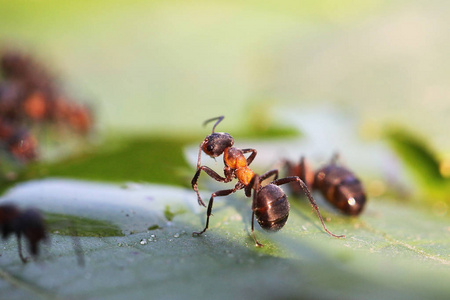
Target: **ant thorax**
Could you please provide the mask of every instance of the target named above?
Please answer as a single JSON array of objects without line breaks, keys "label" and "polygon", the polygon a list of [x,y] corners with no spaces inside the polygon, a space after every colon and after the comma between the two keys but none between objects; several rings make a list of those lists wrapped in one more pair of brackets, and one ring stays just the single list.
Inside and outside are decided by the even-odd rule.
[{"label": "ant thorax", "polygon": [[229,147],[224,153],[224,163],[228,166],[233,169],[237,169],[245,167],[247,167],[247,161],[242,150],[238,149],[239,148]]},{"label": "ant thorax", "polygon": [[224,156],[224,164],[230,168],[236,170],[235,174],[239,181],[243,183],[244,185],[248,185],[252,179],[255,174],[250,168],[248,168],[247,160],[244,155],[243,151],[237,148],[231,147],[225,149]]}]

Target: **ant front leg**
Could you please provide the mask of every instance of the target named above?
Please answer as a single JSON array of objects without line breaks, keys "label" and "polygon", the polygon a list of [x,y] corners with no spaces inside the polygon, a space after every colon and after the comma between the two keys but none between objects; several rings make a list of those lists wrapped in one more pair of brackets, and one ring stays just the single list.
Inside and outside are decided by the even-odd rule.
[{"label": "ant front leg", "polygon": [[273,181],[272,183],[279,186],[287,183],[294,182],[294,181],[298,183],[303,191],[306,195],[321,222],[324,229],[328,234],[334,237],[341,238],[345,237],[345,235],[336,235],[330,232],[327,228],[319,211],[319,209],[309,190],[308,189],[306,184],[297,176],[292,176]]},{"label": "ant front leg", "polygon": [[231,178],[226,178],[221,176],[218,174],[213,170],[206,166],[200,166],[197,170],[191,182],[192,186],[197,195],[199,205],[206,207],[206,206],[202,199],[198,190],[198,179],[202,170],[206,173],[212,178],[219,182],[229,182]]},{"label": "ant front leg", "polygon": [[247,158],[247,165],[250,165],[256,156],[257,154],[257,150],[255,149],[250,148],[246,149],[242,149],[243,154],[251,152],[253,153]]},{"label": "ant front leg", "polygon": [[214,198],[218,196],[226,196],[235,192],[240,189],[244,187],[242,183],[238,182],[234,188],[233,189],[223,190],[218,191],[212,194],[208,204],[207,213],[207,218],[205,228],[200,232],[193,232],[193,236],[198,236],[202,234],[208,229],[209,223],[209,219],[212,213],[212,209]]}]

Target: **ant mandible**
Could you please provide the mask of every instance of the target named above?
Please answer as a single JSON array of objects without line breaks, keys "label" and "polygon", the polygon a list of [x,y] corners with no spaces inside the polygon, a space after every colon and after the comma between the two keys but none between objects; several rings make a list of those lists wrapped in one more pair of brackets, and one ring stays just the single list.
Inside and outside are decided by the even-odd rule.
[{"label": "ant mandible", "polygon": [[[289,175],[299,176],[307,185],[310,189],[319,190],[326,200],[344,214],[355,216],[361,214],[366,202],[366,195],[361,181],[350,170],[343,166],[337,164],[338,154],[334,154],[330,162],[314,172],[303,156],[298,164],[287,161],[284,162]],[[300,192],[296,186],[293,186],[293,192],[299,194]]]},{"label": "ant mandible", "polygon": [[24,239],[28,241],[29,250],[33,257],[36,257],[39,253],[39,242],[47,240],[48,236],[41,213],[35,209],[30,208],[22,210],[12,204],[4,204],[0,206],[0,228],[2,235],[2,239],[7,239],[13,232],[16,236],[18,244],[18,253],[20,258],[23,263],[27,263],[27,259],[23,256],[21,238],[23,234]]},{"label": "ant mandible", "polygon": [[[254,221],[255,215],[258,222],[263,229],[269,231],[279,231],[285,224],[289,214],[289,203],[286,195],[279,186],[285,184],[292,182],[296,182],[307,196],[312,206],[321,222],[324,229],[329,235],[340,238],[345,236],[332,234],[326,227],[317,205],[303,180],[296,176],[292,176],[280,179],[277,179],[279,171],[275,169],[268,171],[260,176],[254,173],[249,167],[258,152],[253,148],[241,149],[234,147],[234,139],[230,134],[221,132],[217,133],[215,131],[216,126],[225,118],[222,116],[205,120],[204,125],[217,120],[213,127],[211,134],[206,137],[200,146],[197,163],[197,170],[191,182],[193,188],[197,195],[199,205],[205,206],[198,191],[198,181],[201,171],[203,171],[212,178],[217,181],[227,183],[236,178],[238,181],[233,189],[220,190],[213,193],[210,198],[207,209],[207,218],[205,228],[199,232],[193,232],[193,236],[198,236],[204,233],[208,229],[214,198],[220,196],[227,196],[239,190],[244,189],[246,197],[250,197],[253,189],[252,214],[252,219],[251,230],[256,246],[263,247],[257,240],[254,231]],[[209,167],[201,165],[201,156],[202,152],[213,158],[217,157],[223,154],[224,164],[224,178]],[[260,183],[274,175],[274,180],[265,186]],[[247,153],[251,153],[248,159],[243,155]]]}]

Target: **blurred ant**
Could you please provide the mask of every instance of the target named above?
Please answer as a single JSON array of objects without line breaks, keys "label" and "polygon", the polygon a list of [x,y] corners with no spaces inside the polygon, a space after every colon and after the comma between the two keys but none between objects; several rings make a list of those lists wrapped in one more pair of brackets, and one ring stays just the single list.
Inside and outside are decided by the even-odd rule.
[{"label": "blurred ant", "polygon": [[78,104],[72,101],[60,89],[57,81],[51,73],[46,68],[31,57],[20,52],[11,50],[4,52],[0,59],[0,67],[5,80],[0,83],[0,115],[12,121],[23,123],[30,123],[47,122],[61,124],[65,124],[74,131],[81,134],[87,134],[92,127],[93,123],[93,116],[91,110],[86,106]]},{"label": "blurred ant", "polygon": [[37,157],[38,142],[29,129],[38,124],[51,124],[57,128],[66,128],[81,135],[86,135],[92,130],[94,117],[91,110],[86,106],[74,102],[60,89],[57,81],[47,69],[31,57],[20,52],[8,50],[3,52],[0,58],[0,147],[24,164]]},{"label": "blurred ant", "polygon": [[[362,183],[351,171],[344,167],[337,164],[338,156],[336,153],[331,159],[330,163],[319,169],[314,173],[311,167],[302,156],[298,164],[287,161],[285,163],[288,175],[300,177],[307,185],[311,189],[319,190],[327,201],[344,214],[354,216],[359,215],[362,211],[366,202],[366,195]],[[300,194],[300,191],[297,186],[292,186],[293,193]]]},{"label": "blurred ant", "polygon": [[15,234],[18,242],[18,253],[20,258],[23,263],[27,263],[27,259],[23,256],[21,239],[23,234],[24,239],[28,241],[29,250],[32,256],[35,257],[39,254],[39,241],[45,241],[49,238],[44,223],[43,218],[40,212],[31,208],[23,210],[12,204],[2,204],[0,207],[0,228],[2,235],[2,239],[7,239],[11,234]]},{"label": "blurred ant", "polygon": [[0,118],[0,147],[4,148],[17,159],[22,162],[27,162],[31,161],[35,159],[37,155],[37,142],[33,135],[23,128],[17,127],[5,121]]},{"label": "blurred ant", "polygon": [[[203,171],[212,178],[217,181],[227,183],[236,178],[239,179],[234,188],[216,191],[212,194],[208,204],[207,213],[207,218],[205,228],[199,232],[193,232],[193,236],[198,236],[204,233],[208,229],[214,198],[218,196],[226,196],[244,188],[246,197],[250,197],[253,188],[252,217],[251,232],[256,245],[260,247],[263,246],[257,240],[254,231],[254,221],[255,215],[258,222],[263,229],[269,231],[279,231],[285,224],[289,214],[289,203],[285,194],[279,186],[291,182],[296,182],[307,196],[311,204],[318,216],[325,231],[332,236],[337,237],[344,237],[344,235],[336,235],[330,232],[326,227],[318,208],[305,183],[297,176],[293,176],[280,179],[277,179],[279,170],[275,169],[268,171],[260,176],[254,173],[249,167],[258,152],[254,149],[241,149],[233,147],[234,139],[230,134],[221,132],[216,134],[215,130],[216,126],[224,119],[224,115],[204,121],[204,126],[210,122],[217,120],[213,127],[211,134],[206,137],[200,146],[197,164],[197,170],[191,182],[193,188],[197,195],[199,205],[205,205],[200,196],[197,184],[200,173]],[[203,152],[213,158],[224,155],[224,178],[208,167],[201,165],[201,153]],[[265,186],[261,186],[261,182],[273,176],[274,180]],[[243,155],[247,153],[251,153],[248,159]]]},{"label": "blurred ant", "polygon": [[[7,239],[11,234],[15,234],[18,242],[18,253],[20,258],[23,263],[25,263],[29,260],[23,256],[22,249],[22,242],[21,237],[24,236],[24,239],[28,241],[29,251],[34,258],[38,256],[39,252],[39,244],[42,240],[44,242],[49,240],[48,233],[44,220],[40,212],[36,209],[30,208],[22,210],[15,205],[9,203],[0,205],[0,229],[3,240]],[[84,260],[83,251],[79,240],[75,228],[71,226],[74,251],[77,257],[78,265],[84,266]]]}]

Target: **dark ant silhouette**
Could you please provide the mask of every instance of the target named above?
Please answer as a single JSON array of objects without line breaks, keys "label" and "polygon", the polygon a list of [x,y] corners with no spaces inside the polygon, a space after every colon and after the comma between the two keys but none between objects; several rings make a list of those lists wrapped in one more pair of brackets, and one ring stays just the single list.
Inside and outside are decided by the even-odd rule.
[{"label": "dark ant silhouette", "polygon": [[15,234],[18,242],[18,254],[23,263],[27,263],[27,259],[23,256],[22,249],[22,235],[28,242],[28,247],[32,256],[35,257],[39,254],[39,242],[48,240],[48,236],[41,213],[35,209],[30,208],[22,210],[12,204],[4,204],[0,206],[0,228],[2,235],[2,239],[7,239],[11,234]]},{"label": "dark ant silhouette", "polygon": [[[356,216],[362,212],[366,202],[366,195],[362,183],[351,171],[344,167],[337,164],[338,155],[334,154],[329,164],[326,165],[314,172],[310,166],[302,156],[298,164],[287,161],[285,163],[288,175],[300,177],[307,185],[310,188],[320,191],[324,198],[331,204],[344,214]],[[292,186],[292,189],[295,194],[301,194],[297,186]]]},{"label": "dark ant silhouette", "polygon": [[[18,242],[18,253],[21,260],[24,264],[29,260],[23,256],[22,247],[22,235],[28,243],[29,251],[34,259],[39,255],[39,242],[46,242],[49,240],[48,233],[42,214],[37,210],[33,208],[21,209],[13,204],[8,203],[0,205],[0,229],[3,240],[7,239],[11,234],[15,234]],[[71,226],[73,234],[72,237],[74,250],[77,257],[78,265],[84,266],[84,260],[83,251],[75,228]]]},{"label": "dark ant silhouette", "polygon": [[[197,170],[191,182],[193,188],[197,195],[199,205],[205,205],[200,196],[197,183],[202,170],[212,178],[217,181],[227,183],[234,179],[238,180],[234,188],[216,191],[212,194],[208,204],[207,213],[207,218],[205,228],[199,232],[193,232],[193,236],[198,236],[204,233],[208,229],[214,198],[220,196],[227,196],[239,190],[244,189],[246,197],[250,197],[253,189],[252,215],[251,232],[256,245],[260,247],[263,246],[257,240],[254,231],[254,221],[255,215],[258,222],[263,229],[269,231],[279,231],[285,224],[289,214],[289,203],[286,195],[279,186],[285,184],[292,182],[296,182],[307,196],[312,206],[321,222],[324,229],[329,235],[340,238],[345,235],[336,235],[332,233],[327,229],[317,206],[305,183],[297,176],[291,176],[277,180],[279,171],[275,169],[268,171],[260,176],[254,173],[249,167],[256,156],[257,151],[251,148],[245,149],[233,148],[234,140],[230,134],[221,132],[216,134],[215,130],[216,126],[224,119],[224,115],[204,121],[204,126],[210,122],[217,120],[213,127],[211,134],[206,137],[200,146],[197,164]],[[202,152],[213,158],[217,157],[223,154],[224,162],[224,177],[221,176],[207,166],[201,166],[201,156]],[[265,186],[260,183],[274,175],[274,180]],[[251,153],[248,159],[243,155],[247,153]]]}]

